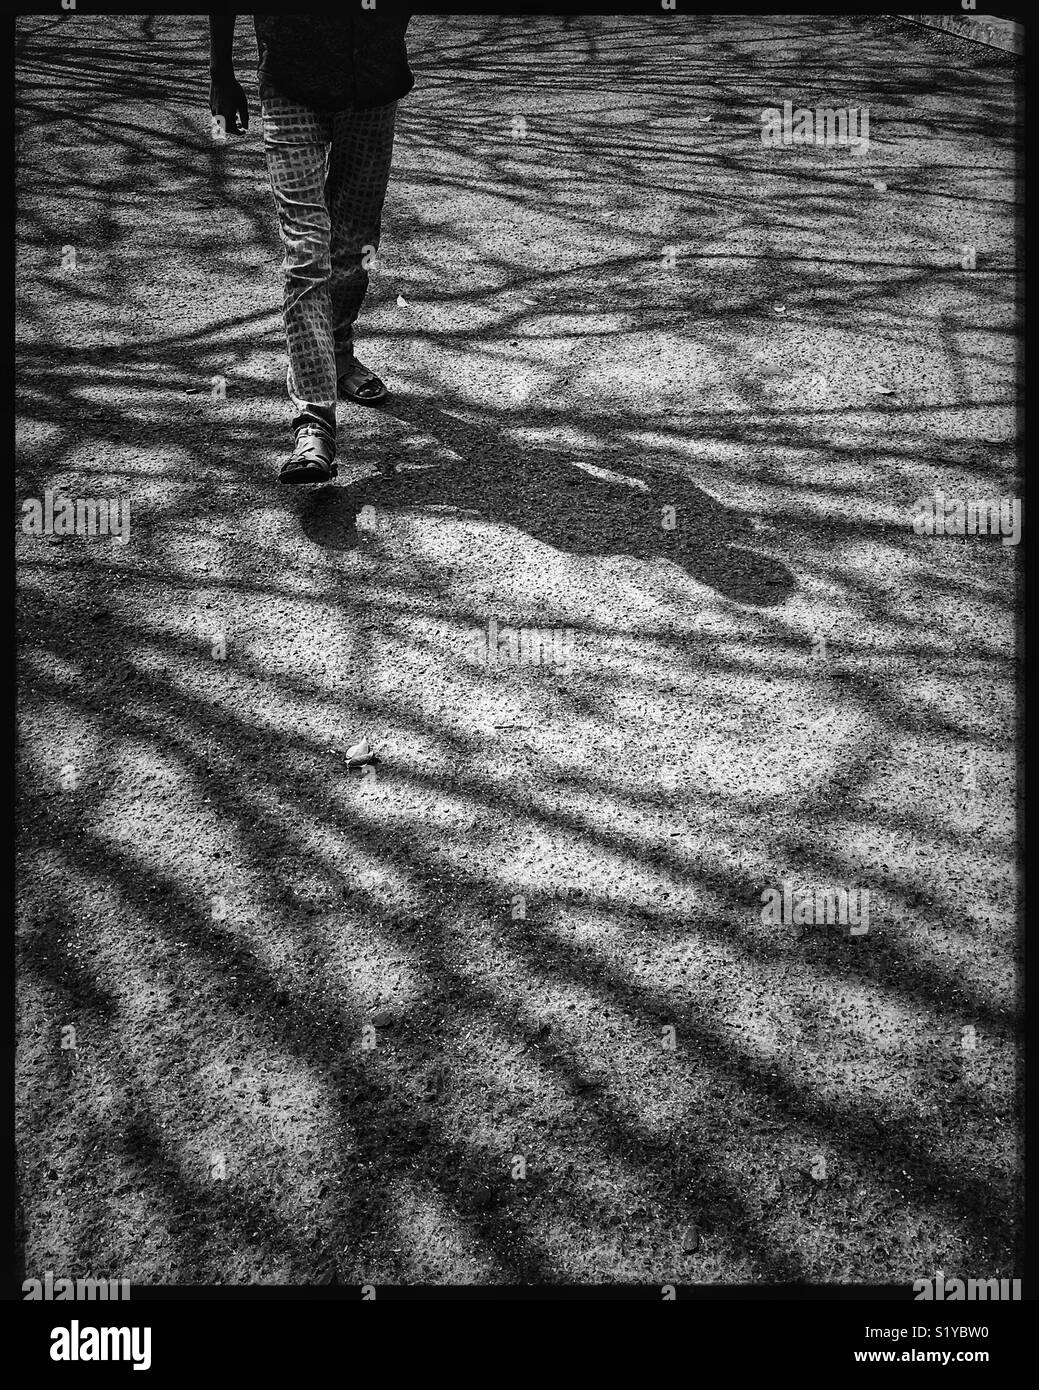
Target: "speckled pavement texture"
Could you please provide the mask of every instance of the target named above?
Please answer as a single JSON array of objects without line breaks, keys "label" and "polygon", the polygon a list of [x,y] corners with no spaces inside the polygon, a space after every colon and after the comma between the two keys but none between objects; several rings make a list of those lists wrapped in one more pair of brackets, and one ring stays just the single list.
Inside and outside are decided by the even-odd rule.
[{"label": "speckled pavement texture", "polygon": [[[997,536],[916,535],[910,522],[916,498],[1017,499],[1018,73],[1004,55],[832,16],[414,20],[415,91],[402,103],[381,246],[357,351],[393,392],[384,411],[340,406],[340,475],[334,486],[289,490],[276,482],[289,443],[280,321],[280,249],[260,143],[250,26],[240,20],[237,65],[253,111],[248,136],[211,141],[204,19],[78,16],[19,19],[17,497],[20,717],[18,1164],[25,1271],[173,1283],[875,1282],[1019,1275],[1016,547]],[[762,145],[761,110],[868,105],[870,148]],[[25,532],[22,503],[47,494],[129,501],[130,539]],[[868,932],[763,917],[763,893],[868,893]],[[349,769],[345,750],[364,737],[377,761]]]}]

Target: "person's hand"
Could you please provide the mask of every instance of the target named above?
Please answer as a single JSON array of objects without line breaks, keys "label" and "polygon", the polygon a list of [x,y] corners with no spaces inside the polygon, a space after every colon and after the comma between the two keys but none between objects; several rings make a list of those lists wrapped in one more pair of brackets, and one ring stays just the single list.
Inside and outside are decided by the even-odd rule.
[{"label": "person's hand", "polygon": [[[230,134],[239,134],[249,129],[249,115],[247,99],[243,89],[236,79],[233,70],[211,73],[210,105],[211,115],[223,117],[225,131]],[[237,126],[240,119],[241,129]]]}]

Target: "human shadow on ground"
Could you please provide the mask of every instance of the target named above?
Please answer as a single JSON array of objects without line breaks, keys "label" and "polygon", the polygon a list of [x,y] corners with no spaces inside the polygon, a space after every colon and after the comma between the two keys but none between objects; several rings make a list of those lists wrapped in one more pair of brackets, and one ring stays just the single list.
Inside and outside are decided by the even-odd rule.
[{"label": "human shadow on ground", "polygon": [[668,559],[694,578],[735,602],[763,606],[782,604],[794,588],[795,578],[785,564],[750,547],[755,532],[746,514],[722,503],[661,462],[632,462],[629,451],[607,444],[593,456],[517,443],[485,419],[477,426],[439,409],[425,396],[394,396],[384,409],[406,428],[446,446],[453,458],[422,467],[398,466],[391,446],[373,456],[377,472],[342,486],[308,489],[301,499],[300,518],[305,535],[317,544],[344,551],[361,543],[356,520],[365,506],[390,512],[450,507],[513,528],[554,549],[576,555],[630,556],[644,561]]}]

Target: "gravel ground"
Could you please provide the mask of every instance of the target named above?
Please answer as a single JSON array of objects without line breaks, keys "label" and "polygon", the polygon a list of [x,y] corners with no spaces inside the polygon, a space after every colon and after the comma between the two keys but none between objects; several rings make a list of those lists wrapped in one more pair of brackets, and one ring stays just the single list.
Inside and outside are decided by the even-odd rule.
[{"label": "gravel ground", "polygon": [[[204,19],[65,16],[18,19],[17,510],[20,682],[18,1163],[25,1275],[126,1277],[139,1284],[846,1281],[1019,1276],[1018,987],[1016,792],[1018,548],[991,536],[916,536],[908,519],[917,497],[1017,498],[1016,71],[1010,59],[924,30],[833,17],[417,18],[383,237],[358,344],[394,394],[386,411],[342,408],[340,479],[329,488],[280,489],[275,473],[288,445],[277,234],[260,143],[250,20],[239,21],[239,66],[254,112],[247,138],[211,142]],[[870,149],[762,146],[760,110],[784,104],[870,107]],[[20,503],[48,492],[129,500],[130,538],[25,534]],[[783,886],[869,893],[868,933],[763,921],[762,893]],[[352,769],[346,750],[364,737],[378,761]]]}]

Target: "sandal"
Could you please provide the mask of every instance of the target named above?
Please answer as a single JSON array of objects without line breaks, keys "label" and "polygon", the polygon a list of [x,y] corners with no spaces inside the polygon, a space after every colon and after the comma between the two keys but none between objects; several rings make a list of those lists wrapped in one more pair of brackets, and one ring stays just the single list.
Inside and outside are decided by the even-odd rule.
[{"label": "sandal", "polygon": [[292,484],[325,483],[337,476],[338,468],[335,458],[336,447],[335,442],[327,433],[316,426],[310,425],[299,428],[296,434],[294,450],[281,468],[279,479],[281,483]]},{"label": "sandal", "polygon": [[340,397],[361,405],[378,405],[386,400],[389,394],[384,382],[355,358],[345,372],[338,377],[338,389]]}]

